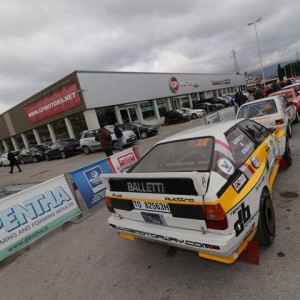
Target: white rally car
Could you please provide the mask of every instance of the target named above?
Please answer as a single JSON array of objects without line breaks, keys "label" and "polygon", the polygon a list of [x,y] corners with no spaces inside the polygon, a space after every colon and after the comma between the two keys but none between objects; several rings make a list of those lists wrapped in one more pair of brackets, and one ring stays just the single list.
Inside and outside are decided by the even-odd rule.
[{"label": "white rally car", "polygon": [[202,257],[226,263],[233,263],[255,236],[261,245],[271,245],[275,236],[275,217],[271,199],[272,188],[279,166],[280,159],[284,157],[288,166],[293,162],[285,131],[279,128],[273,130],[267,129],[262,125],[248,119],[242,119],[193,128],[166,139],[153,146],[126,174],[102,174],[101,178],[106,187],[106,204],[111,214],[108,223],[124,237],[132,240],[140,238],[162,243],[195,251]]}]

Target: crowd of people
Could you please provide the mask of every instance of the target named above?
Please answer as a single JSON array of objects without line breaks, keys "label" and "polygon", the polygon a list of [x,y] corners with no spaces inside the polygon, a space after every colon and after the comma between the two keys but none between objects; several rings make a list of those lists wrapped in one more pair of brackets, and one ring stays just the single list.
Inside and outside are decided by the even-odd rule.
[{"label": "crowd of people", "polygon": [[247,90],[248,96],[247,96],[242,92],[240,91],[235,94],[232,98],[230,102],[230,106],[235,106],[240,107],[242,104],[266,97],[267,97],[272,93],[276,92],[282,89],[283,87],[296,83],[295,79],[294,78],[290,78],[290,79],[275,82],[269,85],[267,85],[264,89],[261,85],[252,89]]}]

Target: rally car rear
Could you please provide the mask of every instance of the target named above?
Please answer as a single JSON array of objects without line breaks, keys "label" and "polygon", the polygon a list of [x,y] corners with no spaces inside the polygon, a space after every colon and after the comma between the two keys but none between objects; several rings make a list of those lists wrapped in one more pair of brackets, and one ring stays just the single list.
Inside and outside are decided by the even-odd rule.
[{"label": "rally car rear", "polygon": [[[222,133],[214,136],[195,137],[189,134],[173,141],[167,141],[150,150],[150,154],[146,155],[128,173],[116,174],[102,174],[101,178],[106,187],[106,204],[111,214],[108,222],[110,226],[118,231],[121,236],[131,240],[140,238],[194,251],[201,257],[227,263],[233,263],[255,236],[259,224],[260,198],[264,195],[270,195],[279,164],[278,158],[281,150],[276,149],[275,136],[268,136],[241,165],[237,166],[232,155],[231,148],[226,142]],[[237,138],[231,138],[239,144],[251,154],[250,146],[242,140],[240,132],[236,130]],[[273,221],[271,217],[270,222],[270,231],[272,231]]]}]

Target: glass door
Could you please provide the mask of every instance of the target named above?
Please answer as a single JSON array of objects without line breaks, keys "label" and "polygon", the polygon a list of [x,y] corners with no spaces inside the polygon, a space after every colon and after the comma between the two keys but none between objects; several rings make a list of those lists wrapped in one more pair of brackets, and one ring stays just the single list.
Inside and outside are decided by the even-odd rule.
[{"label": "glass door", "polygon": [[138,119],[135,107],[126,107],[128,108],[124,108],[120,109],[121,117],[122,117],[123,123],[129,122],[138,121]]},{"label": "glass door", "polygon": [[171,101],[172,109],[180,109],[180,99],[176,98],[171,98]]}]

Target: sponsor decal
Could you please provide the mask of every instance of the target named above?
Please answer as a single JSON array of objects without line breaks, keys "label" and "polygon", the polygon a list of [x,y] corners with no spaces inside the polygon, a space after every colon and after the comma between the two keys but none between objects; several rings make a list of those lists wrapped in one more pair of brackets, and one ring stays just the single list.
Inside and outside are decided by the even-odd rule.
[{"label": "sponsor decal", "polygon": [[171,77],[170,80],[170,86],[171,90],[175,93],[177,93],[179,89],[179,83],[176,77]]},{"label": "sponsor decal", "polygon": [[220,158],[217,163],[218,166],[220,170],[226,174],[231,175],[234,173],[234,168],[231,162],[228,160],[224,158]]},{"label": "sponsor decal", "polygon": [[251,217],[250,208],[248,204],[246,207],[244,203],[242,203],[239,210],[237,212],[238,216],[238,220],[234,223],[234,229],[236,233],[236,237],[237,237],[244,231],[245,225],[250,219]]},{"label": "sponsor decal", "polygon": [[191,246],[204,249],[220,250],[220,246],[214,245],[203,243],[188,240],[184,240],[173,237],[169,237],[167,236],[150,233],[138,230],[122,227],[111,224],[108,224],[112,227],[118,230],[119,230],[130,233],[135,234],[160,241],[176,243],[176,244],[183,245]]},{"label": "sponsor decal", "polygon": [[252,166],[257,169],[258,168],[260,167],[260,162],[257,157],[251,157],[250,161],[251,161]]},{"label": "sponsor decal", "polygon": [[211,80],[212,85],[220,85],[229,84],[231,83],[230,79],[225,79],[223,80]]},{"label": "sponsor decal", "polygon": [[102,182],[100,178],[100,174],[104,173],[103,172],[100,167],[101,166],[97,166],[93,168],[83,172],[90,186],[94,193],[95,193],[101,190],[105,189],[105,187]]},{"label": "sponsor decal", "polygon": [[194,202],[195,200],[190,198],[176,197],[172,198],[168,197],[165,197],[165,200],[174,201],[179,201],[190,202]]},{"label": "sponsor decal", "polygon": [[233,182],[232,186],[233,184],[234,189],[238,192],[241,190],[246,183],[248,179],[247,178],[245,175],[246,174],[242,174]]},{"label": "sponsor decal", "polygon": [[163,183],[156,183],[146,182],[148,183],[140,182],[127,182],[127,188],[129,192],[137,192],[156,193],[165,193],[164,191],[164,187]]}]

